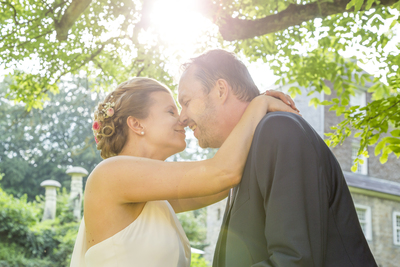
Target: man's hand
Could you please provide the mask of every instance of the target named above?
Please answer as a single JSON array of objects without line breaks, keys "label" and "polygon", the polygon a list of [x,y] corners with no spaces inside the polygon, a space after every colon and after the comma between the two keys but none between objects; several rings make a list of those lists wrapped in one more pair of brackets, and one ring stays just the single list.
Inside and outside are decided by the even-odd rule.
[{"label": "man's hand", "polygon": [[274,90],[267,90],[264,94],[281,100],[286,104],[291,107],[291,108],[299,113],[301,113],[300,112],[295,105],[295,103],[290,96],[280,91]]}]

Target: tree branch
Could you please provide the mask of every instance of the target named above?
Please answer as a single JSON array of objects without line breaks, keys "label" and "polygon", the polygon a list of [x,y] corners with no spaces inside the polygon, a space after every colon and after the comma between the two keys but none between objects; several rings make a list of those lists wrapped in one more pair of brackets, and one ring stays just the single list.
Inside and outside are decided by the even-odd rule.
[{"label": "tree branch", "polygon": [[60,21],[59,22],[55,21],[55,27],[57,34],[57,39],[60,41],[67,40],[68,34],[68,32],[72,27],[75,22],[78,18],[85,10],[90,4],[92,0],[72,0],[71,4],[68,6]]},{"label": "tree branch", "polygon": [[[144,65],[138,72],[137,71],[136,77],[140,77],[141,74],[145,67]],[[148,66],[148,65],[147,64],[147,66]]]},{"label": "tree branch", "polygon": [[[219,30],[224,40],[230,41],[250,38],[280,31],[292,26],[299,25],[303,22],[309,21],[318,18],[324,18],[330,15],[346,12],[352,12],[354,7],[346,11],[346,7],[350,0],[337,0],[333,2],[323,2],[321,3],[315,2],[303,5],[291,4],[284,10],[276,14],[270,15],[260,19],[254,20],[245,20],[237,18],[225,17],[220,18]],[[379,5],[374,3],[371,8],[373,8],[377,6],[390,6],[399,0],[381,0]],[[360,10],[365,10],[366,2],[365,2]]]},{"label": "tree branch", "polygon": [[8,2],[0,1],[0,3],[1,3],[5,4],[9,6],[13,9],[14,17],[15,18],[13,18],[16,25],[17,25],[21,24],[17,21],[17,12],[15,8],[12,4]]},{"label": "tree branch", "polygon": [[112,77],[115,81],[116,82],[118,82],[118,79],[112,74],[105,71],[103,67],[97,60],[93,59],[92,61],[100,68],[105,75],[108,75]]}]

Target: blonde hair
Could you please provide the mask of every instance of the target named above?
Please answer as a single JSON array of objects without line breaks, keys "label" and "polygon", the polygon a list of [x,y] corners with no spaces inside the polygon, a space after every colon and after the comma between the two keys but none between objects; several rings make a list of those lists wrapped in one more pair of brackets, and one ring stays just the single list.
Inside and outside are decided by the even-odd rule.
[{"label": "blonde hair", "polygon": [[[127,118],[130,116],[140,119],[144,119],[148,117],[152,102],[151,93],[160,91],[171,94],[171,92],[166,86],[155,80],[150,78],[134,78],[125,82],[124,82],[117,86],[117,88],[107,96],[103,102],[99,104],[94,113],[94,120],[98,122],[100,125],[98,130],[94,132],[97,139],[97,149],[101,151],[101,157],[104,159],[114,156],[120,153],[126,142],[129,129],[127,123]],[[113,104],[114,114],[110,117],[105,114],[104,109],[111,104]]]}]

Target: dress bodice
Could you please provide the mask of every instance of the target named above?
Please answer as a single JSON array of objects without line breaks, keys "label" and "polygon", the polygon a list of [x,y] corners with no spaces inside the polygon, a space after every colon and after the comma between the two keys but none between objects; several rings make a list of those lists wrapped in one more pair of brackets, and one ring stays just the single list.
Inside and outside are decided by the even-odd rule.
[{"label": "dress bodice", "polygon": [[119,232],[105,240],[87,249],[86,246],[86,232],[84,218],[81,223],[74,249],[71,262],[71,267],[118,267],[132,266],[143,267],[157,267],[161,266],[170,267],[189,267],[190,263],[190,245],[181,225],[178,220],[174,211],[168,201],[149,201],[145,205],[141,213],[134,222]]}]

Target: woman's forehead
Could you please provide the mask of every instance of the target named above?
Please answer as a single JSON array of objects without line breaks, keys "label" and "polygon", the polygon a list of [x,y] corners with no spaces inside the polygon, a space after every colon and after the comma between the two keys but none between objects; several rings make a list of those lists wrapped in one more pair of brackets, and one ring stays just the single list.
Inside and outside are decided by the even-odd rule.
[{"label": "woman's forehead", "polygon": [[152,95],[153,100],[157,103],[157,106],[162,107],[168,106],[172,105],[172,106],[176,107],[176,105],[173,97],[170,93],[166,92],[161,92],[154,92]]}]

